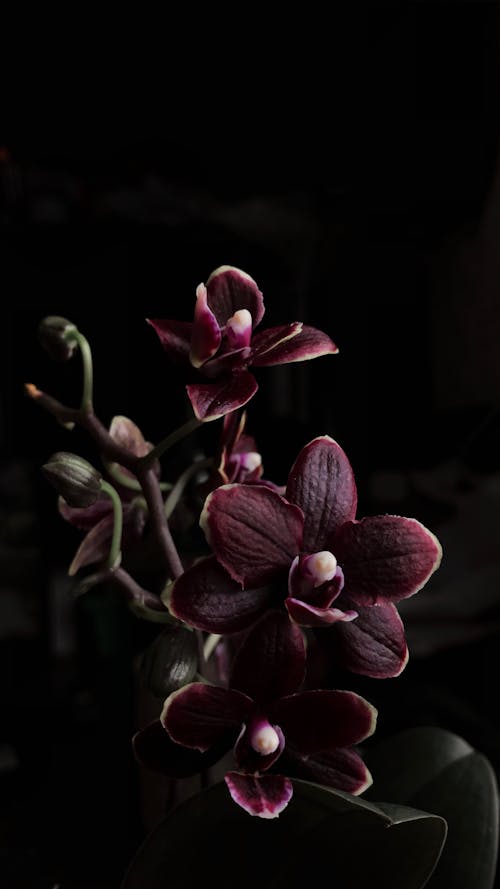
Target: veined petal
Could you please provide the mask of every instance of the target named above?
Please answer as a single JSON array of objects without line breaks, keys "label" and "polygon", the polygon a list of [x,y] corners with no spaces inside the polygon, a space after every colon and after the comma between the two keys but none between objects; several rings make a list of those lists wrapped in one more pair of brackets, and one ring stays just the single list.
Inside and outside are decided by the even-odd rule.
[{"label": "veined petal", "polygon": [[319,753],[312,756],[301,756],[298,751],[294,750],[292,745],[288,744],[280,763],[280,770],[285,770],[290,776],[319,784],[356,795],[363,793],[372,783],[372,776],[358,753],[352,749],[344,748],[339,748],[327,753]]},{"label": "veined petal", "polygon": [[226,485],[220,487],[208,496],[200,520],[200,524],[217,558],[235,580],[245,586],[258,586],[266,584],[288,570],[293,559],[301,548],[303,519],[300,509],[288,503],[279,495],[265,486],[243,485]]},{"label": "veined petal", "polygon": [[254,706],[252,700],[240,692],[199,682],[190,684],[171,694],[165,701],[161,715],[161,722],[173,741],[184,746],[197,749],[203,752],[219,744],[231,734],[233,744],[241,730],[242,725]]},{"label": "veined petal", "polygon": [[287,324],[265,329],[259,332],[252,337],[251,346],[251,363],[257,366],[264,366],[268,363],[267,359],[268,353],[275,352],[277,347],[287,342],[301,333],[303,326],[302,322],[293,322]]},{"label": "veined petal", "polygon": [[293,794],[293,786],[291,781],[286,777],[279,775],[250,776],[233,771],[225,775],[225,780],[232,798],[240,806],[251,815],[267,819],[275,818],[285,809]]},{"label": "veined petal", "polygon": [[375,729],[377,712],[365,699],[354,693],[347,691],[314,690],[301,692],[285,697],[269,706],[268,711],[268,719],[280,725],[287,739],[304,755],[327,751],[337,747],[351,746],[371,735]]},{"label": "veined petal", "polygon": [[333,544],[335,554],[344,571],[345,579],[345,591],[356,603],[371,605],[386,601],[397,601],[412,595],[422,588],[440,563],[442,555],[441,547],[436,537],[417,520],[398,516],[384,515],[365,518],[358,522],[346,522],[336,533]]},{"label": "veined petal", "polygon": [[264,304],[262,294],[254,280],[246,273],[234,267],[225,265],[218,267],[209,277],[207,283],[207,294],[208,304],[221,328],[238,310],[247,309],[251,314],[254,328],[258,325],[264,314]]},{"label": "veined petal", "polygon": [[189,365],[189,356],[193,326],[192,322],[188,322],[160,319],[145,319],[151,325],[157,334],[163,347],[171,360],[178,364]]},{"label": "veined petal", "polygon": [[222,337],[221,331],[216,318],[207,303],[207,291],[204,284],[199,284],[196,293],[197,298],[195,309],[190,351],[190,361],[194,367],[199,368],[218,351]]},{"label": "veined petal", "polygon": [[237,632],[247,628],[256,620],[269,604],[271,596],[270,588],[242,589],[240,584],[236,583],[213,556],[197,562],[174,583],[170,593],[169,608],[174,615],[192,626],[209,632],[225,634]]},{"label": "veined petal", "polygon": [[298,599],[290,598],[286,598],[285,604],[291,620],[300,626],[311,627],[316,627],[329,626],[340,621],[343,622],[349,622],[358,617],[358,612],[353,610],[344,612],[338,608],[324,607],[325,608],[316,607]]},{"label": "veined petal", "polygon": [[[337,354],[339,350],[335,343],[324,333],[311,326],[303,326],[296,336],[284,339],[274,347],[259,354],[252,362],[255,366],[270,366],[308,360],[328,354]],[[255,338],[252,345],[256,346]]]},{"label": "veined petal", "polygon": [[287,615],[281,611],[273,610],[265,614],[252,628],[235,656],[231,673],[230,683],[231,687],[240,690],[260,704],[277,699],[296,691],[303,681],[306,663],[306,653],[302,633],[299,628],[291,623]]},{"label": "veined petal", "polygon": [[393,603],[386,603],[368,607],[360,606],[358,619],[351,624],[337,625],[331,637],[331,645],[334,656],[339,665],[352,672],[376,678],[386,678],[398,676],[402,672],[408,661],[408,650],[405,638],[404,626],[396,607]]},{"label": "veined petal", "polygon": [[340,563],[340,558],[330,544],[335,531],[346,522],[353,519],[356,513],[357,501],[357,491],[353,472],[346,454],[338,444],[328,436],[320,436],[309,443],[301,450],[289,474],[286,492],[286,499],[300,507],[304,514],[304,550],[311,553],[330,548]]},{"label": "veined petal", "polygon": [[222,742],[218,745],[203,753],[197,750],[177,744],[171,739],[159,719],[154,721],[135,734],[132,740],[133,750],[136,758],[143,766],[149,770],[160,773],[172,778],[182,778],[194,775],[214,765],[231,747],[233,740],[233,732],[229,733],[226,743]]},{"label": "veined petal", "polygon": [[204,384],[193,384],[185,386],[197,420],[208,421],[217,419],[231,412],[244,405],[251,399],[258,389],[257,381],[248,370],[239,370],[231,376],[220,381]]}]

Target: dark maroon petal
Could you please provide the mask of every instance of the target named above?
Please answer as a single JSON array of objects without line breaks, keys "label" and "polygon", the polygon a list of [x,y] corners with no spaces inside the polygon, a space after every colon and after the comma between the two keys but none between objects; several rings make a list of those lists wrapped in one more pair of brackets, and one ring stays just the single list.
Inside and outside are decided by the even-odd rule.
[{"label": "dark maroon petal", "polygon": [[254,328],[258,325],[264,314],[264,304],[262,294],[254,280],[246,273],[236,268],[229,266],[221,266],[212,273],[207,282],[208,304],[213,312],[220,326],[222,328],[237,310],[246,309],[251,313]]},{"label": "dark maroon petal", "polygon": [[228,343],[223,340],[218,354],[204,364],[201,368],[201,372],[206,379],[211,380],[229,379],[233,375],[246,369],[249,363],[250,351],[250,347],[243,347],[229,351],[224,351]]},{"label": "dark maroon petal", "polygon": [[280,725],[287,739],[303,754],[310,754],[327,751],[337,747],[352,746],[373,733],[376,722],[376,710],[363,698],[353,692],[345,691],[316,690],[302,692],[283,698],[268,707],[268,719]]},{"label": "dark maroon petal", "polygon": [[172,778],[182,778],[194,775],[208,768],[214,764],[231,748],[234,737],[234,732],[229,733],[226,743],[222,742],[204,753],[175,743],[171,739],[159,720],[155,720],[137,733],[132,740],[135,757],[146,768],[152,771],[161,773]]},{"label": "dark maroon petal", "polygon": [[300,334],[304,325],[300,322],[294,322],[288,324],[266,329],[254,335],[251,342],[251,363],[258,366],[273,362],[267,362],[268,354],[272,352],[274,354],[278,347]]},{"label": "dark maroon petal", "polygon": [[338,348],[332,340],[323,332],[308,326],[303,326],[301,330],[297,335],[283,341],[270,350],[259,354],[256,359],[251,362],[257,366],[270,366],[308,360],[325,355],[338,353]]},{"label": "dark maroon petal", "polygon": [[246,694],[260,704],[277,699],[296,691],[303,681],[306,663],[306,654],[302,633],[298,627],[291,623],[285,612],[273,610],[264,615],[252,628],[235,657],[231,673],[230,685]]},{"label": "dark maroon petal", "polygon": [[337,608],[326,607],[322,608],[314,606],[300,600],[288,597],[285,601],[285,605],[292,621],[301,626],[310,627],[314,627],[329,626],[340,621],[344,622],[353,620],[358,616],[358,612],[352,610],[345,612]]},{"label": "dark maroon petal", "polygon": [[198,368],[208,360],[218,351],[222,337],[221,330],[213,313],[207,303],[207,291],[204,284],[199,284],[196,293],[196,302],[190,352],[190,360],[193,366]]},{"label": "dark maroon petal", "polygon": [[346,593],[358,603],[371,605],[389,600],[394,601],[409,597],[421,589],[440,563],[442,554],[441,547],[435,536],[416,520],[397,516],[387,515],[366,518],[358,522],[347,522],[337,531],[333,544],[335,554],[344,571]]},{"label": "dark maroon petal", "polygon": [[328,436],[322,436],[313,440],[301,450],[290,472],[286,492],[286,498],[300,507],[304,514],[304,551],[311,553],[330,548],[340,563],[340,558],[330,545],[334,532],[347,521],[353,519],[356,513],[357,501],[357,494],[353,471],[346,455],[340,446]]},{"label": "dark maroon petal", "polygon": [[59,512],[64,519],[79,529],[87,531],[94,527],[101,519],[113,512],[112,504],[108,496],[102,495],[95,503],[88,507],[82,508],[70,507],[62,497],[58,497],[58,508]]},{"label": "dark maroon petal", "polygon": [[408,660],[408,653],[403,624],[395,605],[390,602],[369,607],[360,607],[358,619],[349,624],[338,624],[331,638],[331,645],[336,661],[346,670],[376,678],[386,678],[398,676],[403,670]]},{"label": "dark maroon petal", "polygon": [[242,589],[240,584],[236,583],[213,556],[196,563],[175,582],[170,593],[169,609],[175,616],[192,626],[209,632],[222,634],[238,632],[250,626],[269,604],[271,593],[270,588]]},{"label": "dark maroon petal", "polygon": [[[247,725],[244,728],[236,742],[234,749],[234,756],[237,767],[244,772],[252,774],[268,770],[280,756],[285,746],[285,738],[279,726],[272,726],[278,737],[279,741],[277,748],[271,753],[263,755],[257,752],[252,746],[250,742],[250,735],[252,727]],[[252,723],[252,716],[249,721]]]},{"label": "dark maroon petal", "polygon": [[287,744],[286,750],[280,762],[280,771],[285,770],[290,776],[316,783],[355,795],[362,794],[372,783],[372,776],[358,753],[351,749],[339,748],[331,752],[317,754],[305,757],[300,755],[291,745]]},{"label": "dark maroon petal", "polygon": [[191,384],[186,387],[187,392],[197,419],[204,421],[214,420],[227,414],[246,404],[253,396],[258,388],[257,382],[251,373],[246,370],[240,370],[230,377],[220,381],[206,384]]},{"label": "dark maroon petal", "polygon": [[218,559],[229,572],[233,579],[245,586],[260,586],[288,572],[291,562],[301,548],[303,519],[300,509],[288,503],[279,495],[267,487],[251,485],[225,485],[211,493],[205,503],[200,522],[209,543]]},{"label": "dark maroon petal", "polygon": [[191,322],[187,322],[161,319],[145,319],[153,328],[157,334],[163,347],[171,360],[177,363],[188,365],[193,325]]},{"label": "dark maroon petal", "polygon": [[203,752],[224,740],[232,732],[233,743],[239,734],[243,723],[254,706],[252,700],[245,695],[235,690],[218,687],[199,682],[188,685],[170,695],[165,702],[160,719],[174,742]]},{"label": "dark maroon petal", "polygon": [[285,808],[293,795],[293,785],[289,779],[280,775],[268,775],[256,777],[242,774],[232,771],[225,776],[225,780],[233,800],[251,815],[255,815],[267,819],[278,817]]}]

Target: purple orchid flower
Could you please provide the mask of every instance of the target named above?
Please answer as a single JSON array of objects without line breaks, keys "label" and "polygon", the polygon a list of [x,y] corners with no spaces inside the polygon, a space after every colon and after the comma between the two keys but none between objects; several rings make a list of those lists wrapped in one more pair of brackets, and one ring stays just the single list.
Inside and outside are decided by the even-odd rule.
[{"label": "purple orchid flower", "polygon": [[[81,568],[104,560],[108,554],[114,526],[114,517],[112,503],[106,495],[102,494],[94,504],[85,508],[72,508],[60,497],[58,503],[59,512],[64,519],[79,529],[87,532],[80,545],[71,563],[68,573],[73,577]],[[146,511],[137,503],[137,494],[130,490],[117,484],[123,508],[123,528],[122,545],[124,550],[142,537],[146,521]],[[122,416],[115,416],[110,425],[109,434],[116,442],[138,457],[145,456],[154,446],[145,440],[139,428],[129,418]],[[133,474],[123,466],[118,466],[120,473],[127,478],[134,479]]]},{"label": "purple orchid flower", "polygon": [[335,638],[333,648],[336,659],[345,669],[377,678],[396,676],[406,667],[408,654],[403,625],[394,603],[419,591],[439,565],[442,553],[437,538],[415,519],[385,515],[356,520],[357,494],[352,468],[342,448],[326,435],[313,440],[302,449],[290,473],[284,498],[268,488],[251,485],[225,485],[208,496],[200,522],[215,555],[198,562],[176,581],[171,590],[169,606],[174,615],[193,626],[215,633],[232,633],[245,629],[267,609],[284,603],[292,620],[300,625],[313,628],[330,627]]},{"label": "purple orchid flower", "polygon": [[216,466],[209,479],[203,488],[205,498],[217,487],[226,484],[249,484],[264,485],[280,493],[284,493],[284,487],[276,484],[270,480],[263,478],[263,469],[262,458],[254,438],[245,432],[247,414],[243,412],[234,411],[224,417],[218,452],[214,462]]},{"label": "purple orchid flower", "polygon": [[266,818],[276,818],[292,798],[293,786],[289,776],[306,779],[355,794],[361,794],[371,783],[371,776],[358,753],[350,748],[374,733],[377,712],[366,700],[353,692],[333,690],[297,691],[305,677],[306,655],[302,632],[283,612],[269,611],[250,631],[234,659],[228,689],[199,682],[187,685],[167,698],[160,719],[138,733],[133,742],[136,756],[143,765],[172,777],[186,777],[217,761],[232,748],[236,769],[228,772],[225,780],[233,800],[250,814]]},{"label": "purple orchid flower", "polygon": [[259,452],[254,438],[245,433],[246,419],[246,411],[240,414],[234,412],[224,417],[218,466],[217,471],[219,479],[219,484],[237,483],[238,484],[259,482],[263,473],[262,458]]},{"label": "purple orchid flower", "polygon": [[256,334],[252,333],[262,319],[265,311],[262,293],[248,274],[230,266],[221,266],[210,275],[206,285],[200,284],[197,289],[193,323],[168,320],[150,320],[164,348],[172,360],[196,371],[209,382],[196,382],[186,387],[196,418],[205,421],[217,419],[246,404],[257,391],[258,385],[248,366],[268,366],[306,360],[327,354],[334,354],[339,351],[330,338],[321,331],[298,322],[267,329]]}]

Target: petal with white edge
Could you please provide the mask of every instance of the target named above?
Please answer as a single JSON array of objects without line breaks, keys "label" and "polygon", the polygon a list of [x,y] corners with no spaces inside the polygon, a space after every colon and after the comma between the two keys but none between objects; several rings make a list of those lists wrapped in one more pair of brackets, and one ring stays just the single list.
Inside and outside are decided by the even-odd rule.
[{"label": "petal with white edge", "polygon": [[225,780],[232,798],[235,802],[251,815],[267,819],[275,818],[285,809],[293,794],[293,785],[289,778],[279,775],[256,776],[243,774],[232,771],[225,776]]},{"label": "petal with white edge", "polygon": [[303,520],[301,511],[295,506],[286,502],[281,496],[265,486],[241,485],[220,486],[207,498],[200,520],[200,524],[217,558],[235,580],[245,586],[261,586],[284,575],[286,579],[291,563],[301,548]]},{"label": "petal with white edge", "polygon": [[345,593],[351,597],[355,603],[368,605],[407,598],[422,588],[441,562],[442,552],[438,539],[417,520],[393,515],[383,515],[365,518],[358,522],[346,522],[335,534],[332,546],[336,556],[343,569],[345,578]]}]

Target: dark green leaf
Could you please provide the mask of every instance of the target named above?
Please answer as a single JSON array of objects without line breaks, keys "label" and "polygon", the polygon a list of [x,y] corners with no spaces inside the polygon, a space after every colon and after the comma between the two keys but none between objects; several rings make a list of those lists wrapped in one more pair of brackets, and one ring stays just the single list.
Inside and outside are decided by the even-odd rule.
[{"label": "dark green leaf", "polygon": [[415,728],[401,733],[381,743],[368,754],[366,759],[374,779],[369,797],[400,802],[441,815],[448,822],[448,838],[438,866],[428,885],[428,889],[448,889],[455,886],[461,889],[492,889],[495,878],[498,838],[498,795],[495,775],[487,759],[475,751],[461,738],[447,731],[436,728]]},{"label": "dark green leaf", "polygon": [[441,818],[401,807],[383,810],[364,800],[343,793],[330,791],[308,782],[294,781],[294,798],[280,817],[271,821],[250,816],[233,803],[224,784],[217,785],[185,802],[151,834],[137,854],[125,879],[122,889],[183,889],[187,887],[215,884],[220,889],[255,889],[256,884],[263,889],[300,889],[319,873],[325,873],[334,889],[352,889],[367,885],[372,889],[419,889],[425,884],[439,857],[446,833],[446,825]]}]

